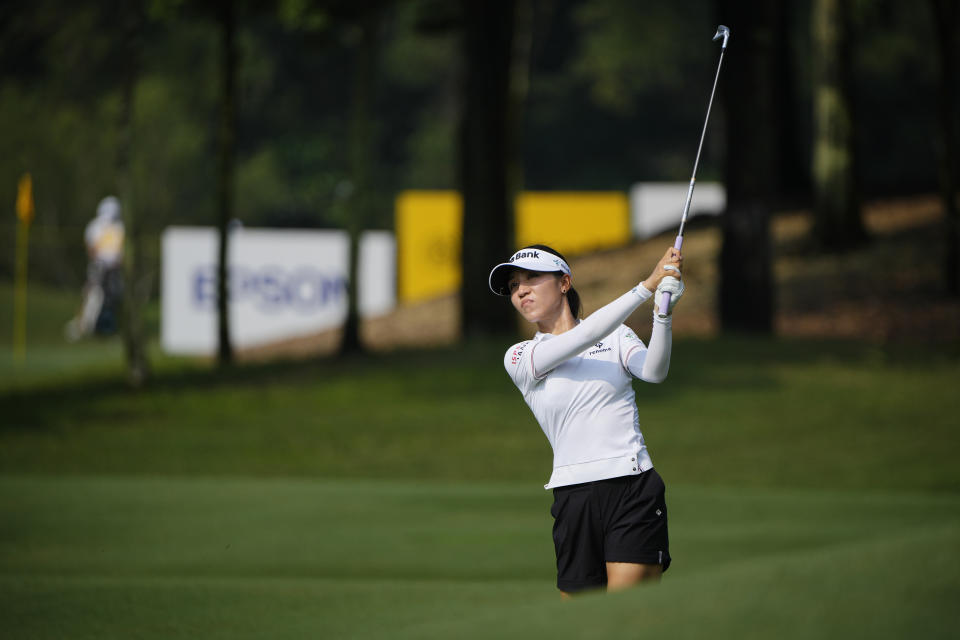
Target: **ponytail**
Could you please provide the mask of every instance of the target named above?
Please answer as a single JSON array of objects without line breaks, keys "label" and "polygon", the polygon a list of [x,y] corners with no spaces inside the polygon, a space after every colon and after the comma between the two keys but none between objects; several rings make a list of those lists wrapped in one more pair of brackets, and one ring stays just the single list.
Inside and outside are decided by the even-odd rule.
[{"label": "ponytail", "polygon": [[572,286],[566,293],[567,301],[574,319],[579,317],[581,310],[581,303],[579,294]]}]

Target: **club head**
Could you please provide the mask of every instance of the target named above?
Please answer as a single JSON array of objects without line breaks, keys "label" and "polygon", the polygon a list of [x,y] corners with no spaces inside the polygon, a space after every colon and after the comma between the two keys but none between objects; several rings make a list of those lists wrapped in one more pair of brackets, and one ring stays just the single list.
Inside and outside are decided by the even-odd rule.
[{"label": "club head", "polygon": [[719,25],[715,34],[712,38],[714,42],[722,37],[723,40],[722,45],[722,49],[725,49],[727,47],[727,43],[730,36],[730,32],[729,28],[723,25]]}]

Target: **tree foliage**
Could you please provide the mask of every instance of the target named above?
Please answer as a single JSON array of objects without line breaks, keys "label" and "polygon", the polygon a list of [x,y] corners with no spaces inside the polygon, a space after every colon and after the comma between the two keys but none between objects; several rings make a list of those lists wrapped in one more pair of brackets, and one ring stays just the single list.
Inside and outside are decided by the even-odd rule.
[{"label": "tree foliage", "polygon": [[[157,282],[160,231],[171,224],[212,225],[216,223],[218,31],[204,3],[181,0],[140,0],[144,20],[127,132],[123,132],[124,95],[120,47],[126,3],[120,0],[80,3],[67,0],[8,0],[0,10],[0,202],[13,203],[18,176],[28,170],[34,177],[37,211],[30,266],[31,276],[67,287],[78,287],[83,278],[82,228],[103,196],[117,189],[117,157],[129,137],[129,183],[143,239],[143,273]],[[380,3],[377,86],[368,103],[369,162],[362,206],[356,198],[357,166],[350,143],[357,104],[354,96],[362,39],[357,16],[369,4],[336,0],[238,0],[234,214],[247,226],[344,228],[356,206],[364,207],[363,226],[391,228],[395,193],[406,188],[453,188],[459,185],[460,119],[467,105],[462,90],[468,63],[463,54],[462,2],[409,0]],[[530,15],[523,109],[509,114],[518,159],[506,189],[625,189],[639,180],[688,180],[717,52],[710,39],[718,18],[716,2],[640,3],[627,0],[522,0]],[[850,59],[854,115],[853,144],[860,159],[856,178],[863,197],[932,191],[937,187],[936,93],[938,66],[935,23],[907,2],[852,1],[851,23],[856,36]],[[778,142],[755,161],[773,166],[774,200],[789,191],[793,203],[810,204],[814,97],[810,31],[813,0],[780,2],[782,25],[774,55],[779,86],[773,89],[779,117],[771,136]],[[723,125],[733,115],[719,105],[697,177],[702,180],[723,178],[730,148],[751,132]],[[0,228],[1,240],[12,246],[13,215]],[[730,24],[736,48],[748,24]],[[13,255],[0,262],[0,277],[11,274]]]},{"label": "tree foliage", "polygon": [[813,91],[814,126],[813,175],[815,223],[814,227],[817,244],[830,249],[846,249],[858,244],[864,239],[865,231],[862,221],[858,177],[858,156],[855,140],[855,120],[852,93],[852,2],[848,0],[815,0],[812,23],[812,35],[815,57]]}]

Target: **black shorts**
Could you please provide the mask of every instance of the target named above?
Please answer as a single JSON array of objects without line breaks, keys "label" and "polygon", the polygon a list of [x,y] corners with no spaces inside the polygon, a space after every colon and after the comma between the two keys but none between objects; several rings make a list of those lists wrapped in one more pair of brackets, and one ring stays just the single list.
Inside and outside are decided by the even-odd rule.
[{"label": "black shorts", "polygon": [[652,469],[641,474],[555,488],[551,514],[554,518],[553,536],[557,559],[559,589],[569,592],[604,586],[607,581],[605,562],[622,562],[642,564],[660,564],[665,572],[670,564],[664,482],[656,471]]}]

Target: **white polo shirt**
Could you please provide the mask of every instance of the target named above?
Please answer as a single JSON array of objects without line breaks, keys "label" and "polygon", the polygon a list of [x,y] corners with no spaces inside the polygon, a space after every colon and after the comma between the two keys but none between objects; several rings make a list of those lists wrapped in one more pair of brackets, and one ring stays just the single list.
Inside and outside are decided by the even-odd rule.
[{"label": "white polo shirt", "polygon": [[124,226],[121,220],[103,215],[99,215],[88,223],[85,229],[85,242],[93,260],[97,261],[108,267],[114,267],[120,265],[123,257],[124,233]]},{"label": "white polo shirt", "polygon": [[504,365],[549,440],[554,452],[553,472],[545,488],[550,488],[641,473],[653,467],[641,430],[632,382],[633,376],[657,383],[667,375],[671,343],[670,318],[655,319],[650,349],[622,322],[637,306],[652,294],[639,287],[596,312],[573,329],[558,336],[538,332],[533,339],[513,345],[505,354]]}]

